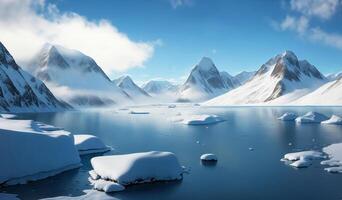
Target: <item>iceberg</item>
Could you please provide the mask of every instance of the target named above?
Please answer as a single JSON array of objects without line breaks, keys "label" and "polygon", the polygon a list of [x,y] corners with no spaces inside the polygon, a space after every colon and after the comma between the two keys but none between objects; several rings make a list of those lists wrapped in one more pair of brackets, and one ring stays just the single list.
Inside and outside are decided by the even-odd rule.
[{"label": "iceberg", "polygon": [[322,161],[321,164],[331,166],[327,168],[324,169],[327,171],[333,173],[342,173],[342,143],[336,143],[323,148],[323,152],[329,155],[329,160]]},{"label": "iceberg", "polygon": [[341,117],[336,115],[332,115],[330,119],[320,122],[323,124],[329,124],[338,125],[342,125],[342,119]]},{"label": "iceberg", "polygon": [[205,125],[219,123],[219,122],[223,122],[225,120],[220,117],[216,115],[191,115],[189,116],[185,116],[184,120],[182,120],[182,123],[188,125]]},{"label": "iceberg", "polygon": [[312,160],[317,159],[323,159],[324,157],[323,153],[317,151],[313,151],[311,150],[309,151],[304,151],[291,153],[285,154],[282,160],[283,161],[293,161],[290,165],[297,168],[301,168],[310,166],[312,164]]},{"label": "iceberg", "polygon": [[111,148],[107,146],[97,137],[92,135],[84,134],[80,134],[78,135],[74,135],[74,139],[75,145],[81,155],[89,154],[94,153],[100,153],[108,151],[112,150],[111,149]]},{"label": "iceberg", "polygon": [[299,116],[296,114],[291,112],[287,112],[285,113],[280,117],[277,119],[284,121],[293,121]]},{"label": "iceberg", "polygon": [[36,122],[31,120],[17,120],[0,118],[0,156],[1,160],[0,165],[0,184],[6,185],[23,184],[29,181],[39,180],[62,172],[71,169],[76,168],[80,166],[80,158],[74,144],[74,140],[71,133],[63,130],[47,131],[40,129]]},{"label": "iceberg", "polygon": [[295,121],[298,123],[321,123],[321,122],[326,120],[329,118],[324,115],[316,112],[309,112],[304,115],[299,117],[297,117]]},{"label": "iceberg", "polygon": [[183,175],[183,170],[175,154],[168,152],[151,151],[149,152],[133,153],[129,154],[117,155],[103,156],[95,157],[91,159],[91,164],[94,170],[101,178],[101,179],[113,181],[121,185],[127,186],[126,185],[158,181],[162,181],[181,180]]},{"label": "iceberg", "polygon": [[203,161],[217,161],[218,160],[216,155],[214,154],[209,153],[201,155],[200,159]]}]

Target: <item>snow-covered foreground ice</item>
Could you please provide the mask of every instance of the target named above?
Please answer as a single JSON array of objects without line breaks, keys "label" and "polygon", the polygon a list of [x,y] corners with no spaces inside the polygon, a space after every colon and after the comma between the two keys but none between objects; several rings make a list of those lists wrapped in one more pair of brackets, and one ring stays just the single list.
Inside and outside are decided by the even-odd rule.
[{"label": "snow-covered foreground ice", "polygon": [[183,171],[175,154],[169,152],[149,151],[151,152],[134,153],[130,154],[105,156],[95,157],[91,159],[91,164],[94,170],[102,179],[109,180],[116,182],[122,185],[126,185],[149,182],[160,181],[165,181],[178,180],[182,179],[182,175]]},{"label": "snow-covered foreground ice", "polygon": [[0,118],[0,156],[1,160],[0,165],[0,184],[11,185],[45,178],[70,169],[75,168],[80,166],[80,158],[74,144],[73,138],[69,132],[62,130],[50,131],[46,131],[40,128],[41,123],[38,123],[31,120],[15,120]]},{"label": "snow-covered foreground ice", "polygon": [[16,115],[12,114],[0,114],[0,116],[1,118],[10,119],[17,117]]},{"label": "snow-covered foreground ice", "polygon": [[282,160],[283,161],[293,161],[290,165],[297,168],[307,167],[311,165],[312,164],[312,160],[317,159],[323,159],[324,157],[324,156],[321,152],[315,151],[300,151],[302,152],[297,152],[285,154]]},{"label": "snow-covered foreground ice", "polygon": [[216,155],[214,154],[209,153],[201,155],[200,159],[203,161],[217,161],[218,160]]},{"label": "snow-covered foreground ice", "polygon": [[329,155],[329,160],[322,161],[321,164],[330,166],[332,167],[325,168],[326,171],[334,173],[342,173],[342,143],[336,143],[323,148],[323,152]]},{"label": "snow-covered foreground ice", "polygon": [[280,117],[277,119],[284,121],[293,121],[298,117],[297,114],[291,112],[287,112],[285,113]]},{"label": "snow-covered foreground ice", "polygon": [[202,125],[213,124],[221,122],[225,121],[224,120],[224,119],[216,115],[187,115],[189,116],[184,116],[182,123],[188,125]]},{"label": "snow-covered foreground ice", "polygon": [[330,119],[320,122],[323,124],[329,124],[338,125],[342,125],[342,119],[341,117],[336,115],[332,115]]},{"label": "snow-covered foreground ice", "polygon": [[296,122],[299,123],[321,123],[321,122],[326,120],[329,118],[324,115],[316,112],[309,112],[304,115],[296,118]]},{"label": "snow-covered foreground ice", "polygon": [[74,135],[74,139],[75,145],[81,155],[89,154],[94,153],[99,153],[109,151],[111,148],[107,146],[97,137],[92,135],[86,134],[81,134],[77,135]]}]

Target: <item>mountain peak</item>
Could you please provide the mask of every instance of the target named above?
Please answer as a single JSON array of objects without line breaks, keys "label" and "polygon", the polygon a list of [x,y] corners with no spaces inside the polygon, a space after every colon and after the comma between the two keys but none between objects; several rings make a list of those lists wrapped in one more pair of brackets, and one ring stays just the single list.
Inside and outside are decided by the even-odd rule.
[{"label": "mountain peak", "polygon": [[211,58],[207,57],[202,57],[200,61],[197,65],[199,68],[199,69],[204,70],[209,70],[214,67],[216,68],[214,63]]},{"label": "mountain peak", "polygon": [[0,62],[10,63],[15,61],[14,60],[13,58],[6,48],[2,43],[0,40]]}]

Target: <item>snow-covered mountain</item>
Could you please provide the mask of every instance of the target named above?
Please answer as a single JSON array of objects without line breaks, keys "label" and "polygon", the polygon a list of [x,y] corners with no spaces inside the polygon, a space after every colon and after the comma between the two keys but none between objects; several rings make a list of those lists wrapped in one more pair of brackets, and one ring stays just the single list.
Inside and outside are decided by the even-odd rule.
[{"label": "snow-covered mountain", "polygon": [[333,81],[328,82],[312,92],[300,98],[292,103],[290,104],[299,105],[342,105],[342,77],[338,79]]},{"label": "snow-covered mountain", "polygon": [[297,56],[292,51],[287,51],[272,58],[261,67],[252,78],[243,85],[220,96],[206,102],[205,105],[225,105],[248,104],[282,104],[291,102],[305,95],[319,87],[323,84],[327,82],[327,80],[315,67],[305,60],[298,60]]},{"label": "snow-covered mountain", "polygon": [[243,71],[238,74],[234,76],[234,79],[240,83],[242,85],[252,77],[253,77],[256,72],[256,71],[249,72],[245,71]]},{"label": "snow-covered mountain", "polygon": [[19,67],[4,45],[0,41],[0,88],[1,86],[0,95],[0,112],[39,112],[58,111],[68,109],[72,107],[65,103],[58,100],[50,91],[45,85],[44,83]]},{"label": "snow-covered mountain", "polygon": [[115,84],[125,92],[131,97],[139,101],[139,100],[143,100],[147,98],[151,97],[149,94],[133,82],[133,80],[129,77],[131,76],[122,76],[117,79],[113,80],[114,85]]},{"label": "snow-covered mountain", "polygon": [[159,95],[161,94],[172,93],[177,92],[178,88],[178,86],[171,83],[171,82],[164,80],[150,80],[142,85],[141,88],[153,96]]},{"label": "snow-covered mountain", "polygon": [[226,73],[220,73],[211,59],[207,57],[203,57],[200,61],[192,70],[188,78],[185,83],[181,87],[179,93],[179,101],[200,101],[215,97],[229,90],[234,88],[234,83],[230,79],[230,75]]},{"label": "snow-covered mountain", "polygon": [[328,80],[333,81],[338,79],[342,77],[342,72],[340,72],[336,73],[330,74],[326,76]]},{"label": "snow-covered mountain", "polygon": [[127,94],[114,84],[113,84],[109,78],[92,58],[76,50],[69,49],[56,45],[46,44],[36,56],[32,60],[28,69],[36,76],[43,80],[47,85],[57,96],[74,105],[81,106],[87,106],[91,105],[97,106],[117,103],[130,101],[129,95]]},{"label": "snow-covered mountain", "polygon": [[224,84],[227,89],[232,89],[240,86],[241,85],[240,81],[233,76],[231,75],[227,72],[223,71],[224,72],[220,72],[220,75],[222,80]]}]

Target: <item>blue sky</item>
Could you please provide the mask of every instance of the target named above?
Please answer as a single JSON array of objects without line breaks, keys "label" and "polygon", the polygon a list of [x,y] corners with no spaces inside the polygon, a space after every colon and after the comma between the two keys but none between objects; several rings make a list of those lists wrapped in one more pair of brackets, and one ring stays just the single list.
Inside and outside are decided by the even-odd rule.
[{"label": "blue sky", "polygon": [[[177,0],[173,1],[167,0],[130,0],[118,1],[106,0],[102,1],[88,0],[52,0],[61,12],[75,12],[91,21],[95,21],[103,19],[109,20],[119,31],[125,33],[132,41],[162,41],[155,48],[153,55],[144,63],[144,67],[130,69],[124,72],[117,72],[109,75],[113,78],[121,74],[129,74],[139,83],[152,78],[163,78],[177,80],[183,79],[202,56],[207,56],[212,58],[219,69],[234,74],[244,70],[256,70],[271,57],[287,49],[295,52],[299,58],[307,59],[324,73],[328,73],[342,71],[342,47],[337,42],[341,42],[342,26],[342,9],[338,4],[335,9],[328,14],[321,12],[312,14],[307,11],[305,7],[294,8],[291,1],[262,0],[258,1],[244,0],[224,0],[220,1],[208,0]],[[297,19],[303,16],[310,21],[303,31],[293,24],[282,26],[287,16]],[[329,35],[323,37],[312,36],[311,29],[318,28]],[[328,39],[331,35],[335,36],[336,42]],[[179,6],[175,6],[178,1]]]}]

